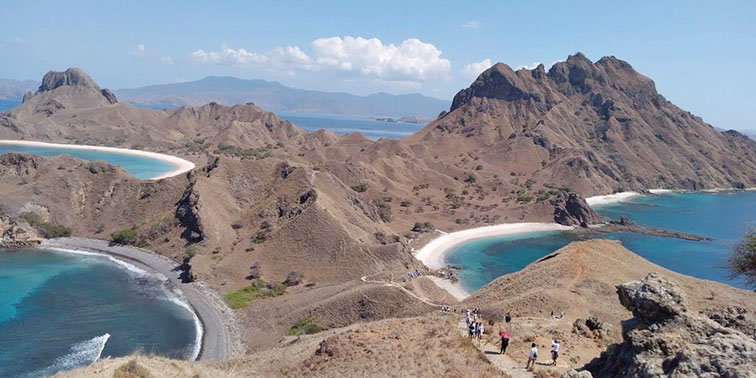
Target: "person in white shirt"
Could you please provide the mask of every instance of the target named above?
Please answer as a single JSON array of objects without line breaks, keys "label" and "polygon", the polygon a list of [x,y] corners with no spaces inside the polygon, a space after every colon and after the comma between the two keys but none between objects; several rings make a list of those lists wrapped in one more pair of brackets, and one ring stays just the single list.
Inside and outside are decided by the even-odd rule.
[{"label": "person in white shirt", "polygon": [[531,369],[529,368],[534,367],[536,362],[538,350],[535,343],[532,343],[531,348],[526,366],[526,369]]},{"label": "person in white shirt", "polygon": [[552,347],[551,351],[553,363],[554,366],[556,366],[560,344],[558,339],[554,339],[552,342]]}]

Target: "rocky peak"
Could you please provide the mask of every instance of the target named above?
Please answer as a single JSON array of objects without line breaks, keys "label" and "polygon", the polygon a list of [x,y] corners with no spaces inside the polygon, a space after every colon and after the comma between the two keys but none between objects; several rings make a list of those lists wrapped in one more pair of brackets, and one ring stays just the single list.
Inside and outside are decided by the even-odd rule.
[{"label": "rocky peak", "polygon": [[450,111],[470,102],[473,97],[486,98],[490,98],[508,101],[514,101],[534,99],[536,101],[540,101],[540,96],[536,94],[528,92],[526,84],[523,78],[519,77],[508,65],[501,63],[497,63],[481,74],[470,87],[461,91],[454,97]]},{"label": "rocky peak", "polygon": [[63,72],[51,71],[44,75],[41,86],[39,87],[39,91],[51,91],[63,86],[73,86],[93,88],[99,90],[99,87],[92,78],[79,68],[70,68]]}]

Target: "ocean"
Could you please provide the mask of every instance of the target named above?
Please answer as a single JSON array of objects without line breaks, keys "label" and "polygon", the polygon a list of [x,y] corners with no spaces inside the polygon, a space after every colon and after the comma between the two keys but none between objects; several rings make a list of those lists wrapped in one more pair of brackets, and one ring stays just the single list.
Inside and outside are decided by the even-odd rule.
[{"label": "ocean", "polygon": [[123,356],[139,351],[177,358],[192,358],[198,349],[195,341],[197,334],[194,315],[180,305],[155,278],[125,269],[102,256],[89,256],[44,250],[0,251],[0,377],[38,377],[51,375],[58,371],[88,365],[100,357]]},{"label": "ocean", "polygon": [[289,121],[307,131],[314,131],[320,129],[326,129],[338,134],[346,134],[357,131],[361,133],[371,140],[376,140],[380,138],[400,139],[410,135],[418,131],[426,125],[424,124],[401,123],[378,121],[366,117],[330,114],[305,113],[278,112],[276,114],[281,118]]},{"label": "ocean", "polygon": [[34,154],[44,156],[54,156],[64,154],[71,155],[86,160],[103,160],[115,165],[120,166],[136,178],[145,179],[159,176],[174,169],[174,166],[166,162],[148,157],[112,152],[98,151],[66,148],[13,145],[0,143],[0,154],[7,152],[17,152]]},{"label": "ocean", "polygon": [[[685,232],[711,237],[712,241],[692,241],[625,232],[592,237],[620,240],[624,246],[649,261],[676,272],[700,278],[724,283],[741,288],[747,288],[744,280],[731,278],[726,263],[732,246],[740,241],[745,231],[756,225],[756,191],[743,192],[701,193],[673,193],[656,196],[639,196],[625,202],[596,206],[595,210],[607,219],[616,219],[624,215],[634,222],[645,226]],[[472,293],[501,275],[514,272],[572,242],[582,238],[568,232],[553,231],[473,240],[456,247],[447,254],[445,260],[447,264],[461,265],[463,269],[458,271],[461,287]]]}]

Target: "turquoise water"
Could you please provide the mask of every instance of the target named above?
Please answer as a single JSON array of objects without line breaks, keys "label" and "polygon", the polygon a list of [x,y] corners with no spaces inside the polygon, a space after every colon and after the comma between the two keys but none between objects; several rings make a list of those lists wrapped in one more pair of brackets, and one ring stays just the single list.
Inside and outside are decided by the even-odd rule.
[{"label": "turquoise water", "polygon": [[136,178],[144,179],[148,179],[162,175],[174,169],[174,166],[166,162],[148,157],[111,152],[51,147],[26,146],[14,145],[0,143],[0,154],[7,152],[15,152],[35,154],[48,157],[66,154],[86,160],[102,160],[114,165],[120,166]]},{"label": "turquoise water", "polygon": [[42,250],[30,250],[18,251],[0,250],[0,377],[36,377],[49,375],[58,371],[88,365],[100,356],[124,356],[138,350],[177,358],[190,358],[194,352],[196,332],[193,315],[169,299],[164,289],[150,278],[130,272],[102,257],[76,255]]},{"label": "turquoise water", "polygon": [[[733,192],[729,193],[677,193],[654,196],[636,197],[629,201],[596,207],[597,211],[607,219],[617,219],[624,214],[640,225],[686,232],[711,237],[713,241],[691,241],[626,232],[595,236],[601,238],[620,240],[624,246],[648,260],[670,270],[700,278],[726,283],[736,287],[747,288],[744,280],[731,278],[725,265],[732,246],[738,242],[749,227],[756,225],[756,192]],[[559,231],[474,240],[454,248],[446,257],[446,263],[464,266],[463,270],[459,271],[460,284],[469,292],[473,292],[499,276],[520,270],[532,262],[580,238],[572,234]]]},{"label": "turquoise water", "polygon": [[320,129],[326,129],[334,132],[338,134],[346,134],[357,131],[361,133],[370,139],[375,140],[382,138],[399,139],[412,134],[421,129],[426,124],[396,123],[378,121],[364,117],[328,114],[280,112],[276,114],[281,118],[289,121],[307,131],[314,131]]}]

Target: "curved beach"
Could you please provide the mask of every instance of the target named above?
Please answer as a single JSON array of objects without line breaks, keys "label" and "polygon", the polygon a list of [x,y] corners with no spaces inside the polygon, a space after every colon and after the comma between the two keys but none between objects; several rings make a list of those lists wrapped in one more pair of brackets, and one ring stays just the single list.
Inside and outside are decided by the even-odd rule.
[{"label": "curved beach", "polygon": [[[534,223],[516,223],[504,224],[480,227],[463,230],[450,233],[445,233],[431,241],[415,253],[415,257],[429,267],[433,269],[439,269],[445,266],[444,259],[447,254],[456,246],[471,240],[492,237],[496,237],[547,231],[564,231],[573,229],[573,227],[563,225],[555,223]],[[459,300],[466,298],[469,294],[460,285],[444,279],[433,277],[433,281],[440,287],[446,290],[453,296]]]},{"label": "curved beach", "polygon": [[138,156],[150,158],[164,162],[171,165],[175,168],[161,175],[154,177],[148,179],[150,180],[158,180],[178,175],[189,171],[195,168],[195,164],[187,160],[174,156],[159,153],[123,148],[96,146],[52,143],[33,141],[9,140],[0,140],[0,144],[25,146],[73,149],[116,153],[121,154]]},{"label": "curved beach", "polygon": [[132,266],[151,274],[155,274],[165,277],[169,288],[177,293],[180,299],[187,303],[179,305],[187,307],[196,315],[200,323],[198,334],[201,338],[198,343],[197,360],[224,360],[244,355],[245,349],[240,339],[236,320],[233,311],[227,306],[219,294],[202,283],[196,282],[185,284],[179,278],[179,272],[174,270],[178,264],[167,258],[150,251],[130,246],[112,245],[108,241],[80,238],[45,239],[39,248],[52,249],[67,252],[100,254]]}]

